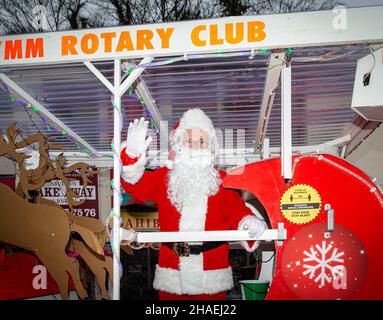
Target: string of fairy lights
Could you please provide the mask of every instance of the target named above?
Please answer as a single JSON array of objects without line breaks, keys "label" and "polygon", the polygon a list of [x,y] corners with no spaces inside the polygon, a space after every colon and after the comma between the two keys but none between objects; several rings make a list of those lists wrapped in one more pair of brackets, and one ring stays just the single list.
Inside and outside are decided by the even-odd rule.
[{"label": "string of fairy lights", "polygon": [[43,124],[45,125],[48,132],[54,134],[60,134],[68,139],[76,146],[78,150],[83,152],[87,154],[91,154],[88,148],[84,147],[79,143],[77,143],[75,138],[66,131],[65,129],[57,127],[57,128],[48,121],[46,117],[40,112],[40,107],[33,105],[21,98],[16,99],[10,90],[7,84],[1,79],[1,83],[4,89],[7,93],[9,97],[9,102],[16,103],[21,106],[26,110],[28,109],[34,112],[34,114],[38,116]]},{"label": "string of fairy lights", "polygon": [[[268,55],[271,51],[267,49],[256,50],[252,49],[249,51],[225,53],[218,50],[216,53],[211,54],[197,54],[189,55],[185,54],[181,56],[159,61],[153,61],[143,64],[137,65],[131,65],[125,70],[123,77],[126,77],[137,68],[147,68],[172,64],[181,61],[185,61],[194,59],[222,57],[249,56],[249,59],[253,59],[257,55]],[[76,139],[65,130],[54,125],[49,122],[40,111],[39,107],[31,104],[22,99],[16,99],[5,82],[1,79],[1,83],[4,89],[9,94],[9,99],[12,103],[16,103],[31,110],[39,117],[49,133],[60,134],[70,140],[76,147],[80,151],[86,154],[90,155],[90,150],[77,141]],[[349,45],[342,46],[318,56],[307,57],[295,57],[294,62],[302,63],[309,62],[323,62],[337,59],[363,49],[367,46],[367,44],[362,46],[355,46],[355,49],[354,49],[342,54],[334,55],[343,49],[353,47]],[[133,89],[132,85],[128,90],[128,95],[136,98],[143,107],[146,117],[149,121],[149,128],[153,130],[158,138],[160,135],[160,131],[155,122],[151,113],[147,107],[144,100],[140,95],[137,89]],[[293,52],[292,48],[286,48],[287,57],[291,57]],[[121,110],[119,110],[120,124],[122,129],[123,119]],[[112,99],[112,105],[116,110],[116,107]],[[44,101],[46,101],[47,93],[44,96]]]}]

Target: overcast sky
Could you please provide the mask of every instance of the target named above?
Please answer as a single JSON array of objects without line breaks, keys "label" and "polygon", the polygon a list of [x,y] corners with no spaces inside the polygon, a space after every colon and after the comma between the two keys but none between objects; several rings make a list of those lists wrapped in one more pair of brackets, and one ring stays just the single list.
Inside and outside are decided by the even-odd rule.
[{"label": "overcast sky", "polygon": [[364,6],[379,5],[383,5],[383,0],[343,0],[340,2],[342,2],[347,6],[351,6],[355,7]]}]

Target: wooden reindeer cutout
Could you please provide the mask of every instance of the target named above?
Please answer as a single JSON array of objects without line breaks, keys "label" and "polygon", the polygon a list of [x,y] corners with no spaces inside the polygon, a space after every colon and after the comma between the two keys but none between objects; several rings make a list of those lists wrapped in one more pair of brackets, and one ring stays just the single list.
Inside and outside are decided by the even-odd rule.
[{"label": "wooden reindeer cutout", "polygon": [[[80,203],[75,200],[79,197],[71,190],[69,181],[63,174],[79,170],[86,186],[88,182],[87,173],[98,174],[85,163],[79,163],[65,169],[65,159],[60,155],[53,163],[47,150],[60,150],[62,146],[53,146],[47,143],[48,139],[40,134],[30,136],[18,143],[14,142],[22,130],[16,130],[15,122],[7,129],[7,136],[2,138],[0,142],[0,156],[8,154],[18,163],[20,170],[20,182],[17,189],[18,195],[5,186],[0,184],[0,212],[2,212],[0,219],[0,240],[31,250],[39,257],[59,286],[60,292],[63,299],[68,299],[67,289],[68,281],[66,272],[71,275],[77,292],[80,298],[86,298],[86,292],[79,281],[78,264],[76,260],[67,256],[65,250],[75,251],[79,253],[95,275],[101,290],[102,298],[109,299],[105,285],[106,271],[112,279],[112,258],[104,256],[103,250],[107,237],[105,227],[100,221],[85,217],[78,217],[62,209],[59,205],[52,201],[38,197],[36,203],[28,203],[28,191],[38,190],[45,182],[54,178],[62,179],[66,187],[66,193],[72,208]],[[39,145],[40,159],[38,168],[31,170],[26,170],[22,162],[29,157],[15,151],[37,142]],[[70,236],[74,233],[78,233],[82,239],[75,239]],[[13,232],[20,225],[25,226]]]},{"label": "wooden reindeer cutout", "polygon": [[[87,296],[86,292],[82,286],[80,281],[78,269],[78,262],[73,258],[67,256],[65,250],[70,238],[71,232],[77,232],[81,235],[86,231],[70,224],[69,219],[63,210],[42,204],[36,204],[27,202],[21,198],[8,187],[0,183],[0,240],[33,251],[46,267],[58,285],[62,299],[68,299],[68,282],[67,271],[73,280],[78,295],[82,299]],[[100,245],[94,246],[98,242],[97,238],[88,244],[94,250],[101,253]],[[84,238],[90,238],[92,233],[89,230],[88,233]]]}]

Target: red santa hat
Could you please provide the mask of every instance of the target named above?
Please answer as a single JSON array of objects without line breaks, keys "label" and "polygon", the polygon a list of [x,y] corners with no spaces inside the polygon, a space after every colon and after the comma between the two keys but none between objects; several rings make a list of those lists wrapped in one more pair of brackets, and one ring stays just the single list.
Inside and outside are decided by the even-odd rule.
[{"label": "red santa hat", "polygon": [[175,129],[176,130],[180,130],[195,129],[197,128],[203,130],[207,132],[211,135],[215,134],[215,129],[213,124],[211,120],[201,109],[197,108],[191,108],[185,112],[181,118],[177,123]]},{"label": "red santa hat", "polygon": [[215,128],[210,118],[199,108],[192,108],[187,110],[178,121],[173,129],[170,134],[170,139],[171,149],[169,155],[169,159],[173,161],[173,148],[179,141],[179,140],[187,129],[200,129],[208,133],[211,140],[213,146],[212,150],[217,152],[218,148],[218,141]]}]

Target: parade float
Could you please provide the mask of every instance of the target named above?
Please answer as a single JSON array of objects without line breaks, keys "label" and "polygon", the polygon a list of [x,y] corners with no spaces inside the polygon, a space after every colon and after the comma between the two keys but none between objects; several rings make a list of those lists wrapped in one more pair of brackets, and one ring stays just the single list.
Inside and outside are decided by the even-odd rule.
[{"label": "parade float", "polygon": [[[242,191],[253,206],[268,222],[269,229],[256,239],[271,244],[267,256],[271,266],[271,285],[265,299],[382,299],[383,278],[378,272],[383,266],[381,254],[383,208],[382,193],[375,181],[345,159],[382,121],[383,98],[377,84],[382,76],[382,6],[262,16],[248,16],[184,22],[9,36],[0,37],[0,76],[3,98],[8,106],[1,111],[6,117],[0,124],[9,131],[2,138],[1,153],[10,157],[19,165],[21,184],[16,192],[1,186],[2,207],[0,241],[31,249],[46,266],[65,296],[68,271],[81,298],[85,297],[76,266],[65,253],[65,247],[78,252],[84,243],[96,254],[102,255],[106,237],[104,225],[89,223],[44,200],[33,204],[28,201],[29,192],[38,188],[49,177],[59,176],[65,169],[64,160],[56,151],[55,163],[42,160],[36,171],[23,170],[24,154],[16,151],[33,143],[43,145],[45,140],[28,130],[29,139],[15,140],[19,133],[14,124],[10,127],[9,118],[22,121],[33,116],[46,135],[53,133],[66,148],[64,156],[74,163],[80,159],[98,167],[113,167],[113,207],[109,216],[113,225],[109,234],[113,252],[113,271],[105,265],[99,267],[113,275],[113,300],[120,298],[120,242],[135,249],[143,248],[147,244],[180,241],[229,241],[252,240],[246,231],[156,232],[136,232],[132,229],[120,229],[121,177],[122,168],[119,155],[124,124],[142,115],[150,120],[151,135],[157,139],[154,150],[149,150],[149,167],[159,167],[168,157],[162,146],[167,150],[168,126],[162,125],[166,119],[173,128],[176,114],[198,104],[210,113],[216,125],[223,130],[244,128],[243,146],[228,146],[225,132],[220,164],[230,172],[223,182],[225,187]],[[68,204],[77,195],[68,187]],[[81,235],[81,240],[70,237],[73,232]],[[48,250],[43,243],[52,243]]]}]

